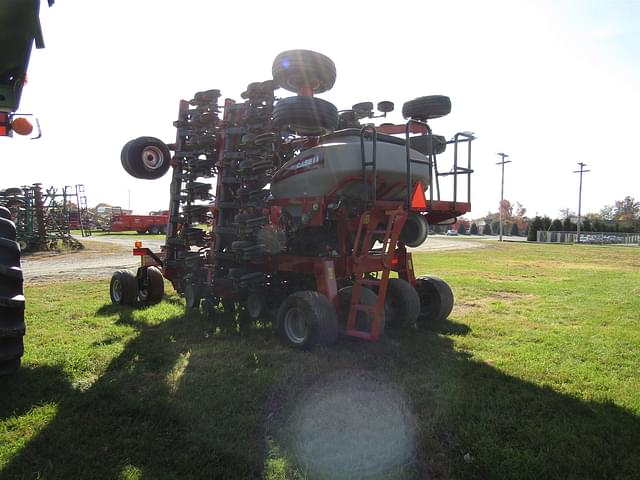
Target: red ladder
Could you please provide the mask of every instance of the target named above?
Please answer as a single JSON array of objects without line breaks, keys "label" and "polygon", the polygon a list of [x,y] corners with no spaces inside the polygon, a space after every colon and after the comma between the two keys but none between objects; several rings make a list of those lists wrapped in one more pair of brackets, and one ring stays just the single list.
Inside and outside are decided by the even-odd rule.
[{"label": "red ladder", "polygon": [[[346,328],[347,335],[373,341],[377,340],[379,336],[390,272],[393,266],[392,262],[395,256],[397,243],[408,215],[405,209],[401,205],[389,210],[381,206],[375,206],[371,209],[366,211],[361,215],[353,250],[353,268],[355,280],[353,287],[349,313]],[[377,287],[378,291],[377,302],[375,306],[361,303],[361,290],[363,285]],[[374,319],[369,332],[356,329],[356,321],[357,315],[360,311],[367,313],[373,312]],[[371,251],[375,236],[383,235],[381,249]],[[378,280],[367,276],[369,272],[382,270],[382,275]],[[385,229],[379,229],[379,225],[386,223]]]}]

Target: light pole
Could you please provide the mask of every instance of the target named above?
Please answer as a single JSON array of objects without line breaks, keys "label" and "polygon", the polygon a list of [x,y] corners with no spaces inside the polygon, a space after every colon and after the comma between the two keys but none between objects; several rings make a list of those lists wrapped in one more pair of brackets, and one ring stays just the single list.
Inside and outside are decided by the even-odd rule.
[{"label": "light pole", "polygon": [[501,197],[499,209],[499,241],[503,242],[503,218],[502,214],[504,198],[504,164],[513,162],[510,160],[504,160],[510,156],[504,153],[497,153],[498,156],[501,156],[501,162],[496,163],[496,165],[501,165],[502,172],[501,187]]},{"label": "light pole", "polygon": [[582,179],[583,173],[590,172],[590,170],[584,170],[584,167],[588,165],[582,162],[577,163],[580,167],[580,171],[574,171],[573,173],[580,173],[579,190],[579,204],[578,208],[577,231],[577,243],[580,243],[580,235],[581,213],[581,207],[582,185]]}]

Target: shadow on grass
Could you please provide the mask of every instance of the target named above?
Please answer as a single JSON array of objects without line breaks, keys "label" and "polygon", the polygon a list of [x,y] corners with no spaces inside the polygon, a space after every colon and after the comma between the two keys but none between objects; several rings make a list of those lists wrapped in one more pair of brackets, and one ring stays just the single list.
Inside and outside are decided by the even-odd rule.
[{"label": "shadow on grass", "polygon": [[201,320],[177,315],[156,326],[135,322],[131,311],[106,305],[97,310],[99,315],[120,314],[119,322],[132,322],[140,332],[111,363],[104,375],[85,392],[74,390],[60,370],[47,367],[25,368],[16,376],[3,381],[0,414],[3,418],[28,411],[34,405],[48,401],[59,402],[57,416],[0,471],[0,478],[181,478],[261,478],[266,452],[264,430],[272,411],[267,403],[285,405],[321,376],[347,367],[370,371],[392,380],[409,394],[419,425],[415,478],[632,478],[640,469],[640,419],[615,405],[582,401],[510,376],[455,349],[449,335],[466,335],[469,327],[449,321],[411,332],[399,333],[379,344],[347,343],[309,353],[295,352],[279,347],[276,339],[253,334],[248,340],[236,337],[208,338]]}]

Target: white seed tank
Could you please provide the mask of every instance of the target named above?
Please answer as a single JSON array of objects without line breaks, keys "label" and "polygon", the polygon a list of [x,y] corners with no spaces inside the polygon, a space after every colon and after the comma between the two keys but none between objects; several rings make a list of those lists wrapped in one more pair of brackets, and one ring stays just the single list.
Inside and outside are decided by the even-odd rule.
[{"label": "white seed tank", "polygon": [[[332,196],[348,196],[364,198],[364,188],[362,180],[362,157],[359,130],[344,130],[324,137],[319,145],[304,151],[284,164],[274,176],[271,185],[271,192],[274,199],[289,198]],[[378,200],[404,201],[407,197],[406,188],[406,149],[404,140],[386,135],[378,134],[376,145],[377,190],[376,195]],[[424,163],[411,163],[412,185],[421,180],[426,189],[429,184],[429,172],[428,165]],[[365,138],[365,153],[367,162],[372,160],[373,141]],[[416,150],[410,149],[411,160],[427,161],[426,156]]]}]

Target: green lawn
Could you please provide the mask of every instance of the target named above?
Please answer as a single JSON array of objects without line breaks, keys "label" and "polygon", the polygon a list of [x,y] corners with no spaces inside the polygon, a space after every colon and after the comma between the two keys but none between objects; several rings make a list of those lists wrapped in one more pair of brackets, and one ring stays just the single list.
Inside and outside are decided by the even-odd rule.
[{"label": "green lawn", "polygon": [[[115,308],[108,303],[108,283],[62,283],[28,288],[28,330],[23,368],[15,377],[0,380],[0,478],[147,478],[330,478],[576,478],[639,478],[640,462],[640,249],[634,248],[489,243],[487,248],[415,255],[416,271],[436,274],[450,281],[457,300],[449,321],[389,335],[377,344],[349,341],[310,353],[294,352],[280,345],[267,328],[253,328],[247,336],[212,334],[209,325],[197,315],[185,315],[181,299],[171,294],[158,306],[136,310]],[[414,445],[409,462],[370,468],[376,458],[344,475],[318,473],[324,454],[333,461],[356,459],[359,445],[370,445],[369,452],[383,452],[398,444],[397,418],[404,419]],[[301,457],[302,445],[315,446],[316,458]],[[325,442],[331,434],[337,439],[333,451]]]}]

